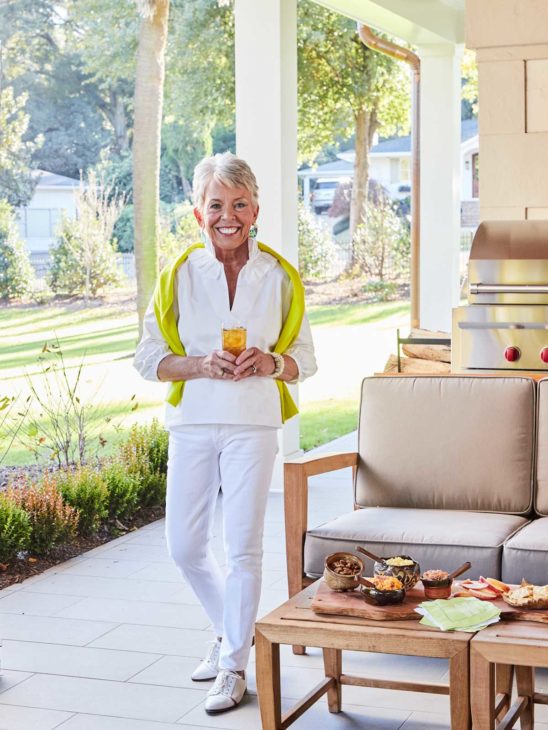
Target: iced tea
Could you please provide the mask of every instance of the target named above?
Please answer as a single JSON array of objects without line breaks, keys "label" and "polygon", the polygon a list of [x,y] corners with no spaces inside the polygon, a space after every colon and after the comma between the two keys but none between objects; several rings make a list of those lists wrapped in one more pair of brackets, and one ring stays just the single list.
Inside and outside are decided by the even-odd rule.
[{"label": "iced tea", "polygon": [[231,326],[223,324],[222,331],[222,349],[229,352],[235,356],[239,356],[246,348],[246,328],[240,325],[233,325]]}]

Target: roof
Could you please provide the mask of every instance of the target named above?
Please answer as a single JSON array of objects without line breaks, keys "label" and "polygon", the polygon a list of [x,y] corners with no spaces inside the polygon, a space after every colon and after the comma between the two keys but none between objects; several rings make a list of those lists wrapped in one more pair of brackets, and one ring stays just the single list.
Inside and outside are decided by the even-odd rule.
[{"label": "roof", "polygon": [[72,189],[78,187],[81,181],[75,179],[42,170],[33,170],[33,175],[37,180],[37,187],[44,187],[62,189]]},{"label": "roof", "polygon": [[324,176],[330,173],[337,177],[346,175],[351,176],[353,173],[353,162],[341,159],[340,159],[314,167],[308,167],[298,171],[298,175],[301,177],[316,177],[319,175]]},{"label": "roof", "polygon": [[[382,141],[372,147],[369,154],[379,155],[403,153],[411,153],[411,135],[406,136],[394,137]],[[461,143],[465,142],[478,134],[478,124],[477,119],[461,120]],[[354,151],[342,153],[347,161],[349,159],[353,160],[354,155]]]},{"label": "roof", "polygon": [[[400,152],[411,152],[411,135],[402,137],[394,137],[380,142],[372,148],[370,152],[374,154],[382,154]],[[478,124],[477,119],[461,120],[461,143],[478,134]]]}]

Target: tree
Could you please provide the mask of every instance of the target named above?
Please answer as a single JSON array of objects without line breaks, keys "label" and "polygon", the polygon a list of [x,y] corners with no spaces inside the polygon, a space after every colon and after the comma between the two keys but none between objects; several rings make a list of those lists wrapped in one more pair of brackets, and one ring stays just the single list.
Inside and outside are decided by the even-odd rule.
[{"label": "tree", "polygon": [[53,249],[50,276],[50,285],[53,290],[71,295],[84,295],[86,300],[95,296],[99,291],[120,282],[120,276],[117,267],[113,236],[114,226],[120,214],[124,200],[114,191],[106,186],[104,180],[98,180],[93,170],[89,172],[86,184],[82,178],[79,189],[75,197],[77,215],[75,219],[64,218],[60,227],[58,245]]},{"label": "tree", "polygon": [[476,61],[476,55],[474,51],[466,49],[464,53],[461,66],[462,74],[462,96],[464,101],[468,102],[473,116],[477,116],[478,110],[478,71]]},{"label": "tree", "polygon": [[0,199],[0,300],[9,300],[21,298],[31,292],[34,274],[25,245],[18,235],[13,209],[6,200]]},{"label": "tree", "polygon": [[23,140],[28,125],[29,117],[24,111],[26,96],[14,97],[13,88],[9,86],[2,88],[0,80],[0,199],[4,199],[14,206],[25,206],[31,198],[35,183],[31,174],[31,155],[42,139],[37,139],[35,143]]},{"label": "tree", "polygon": [[156,281],[158,264],[157,252],[159,228],[159,181],[164,78],[165,70],[165,52],[168,30],[169,0],[136,0],[141,17],[137,54],[134,103],[135,117],[133,148],[133,188],[136,268],[137,272],[137,308],[141,331],[143,318]]},{"label": "tree", "polygon": [[[44,144],[33,152],[31,165],[74,178],[98,161],[101,149],[116,149],[116,131],[112,129],[117,112],[108,113],[113,98],[109,88],[105,89],[95,79],[85,59],[92,54],[85,43],[95,50],[99,44],[95,27],[82,27],[78,11],[93,4],[93,0],[85,3],[78,3],[71,0],[9,0],[0,10],[0,41],[5,49],[1,73],[4,82],[12,85],[16,96],[26,94],[27,98],[24,110],[29,117],[25,140],[33,141],[41,134]],[[130,84],[127,80],[127,95],[130,99]],[[112,38],[115,25],[111,25],[109,31]],[[109,3],[115,8],[126,4]],[[104,58],[106,54],[104,47],[99,50]]]},{"label": "tree", "polygon": [[407,127],[410,85],[404,68],[389,57],[368,49],[359,39],[354,21],[320,6],[310,0],[300,0],[298,32],[299,84],[299,148],[302,159],[312,161],[321,148],[337,137],[346,139],[355,134],[355,155],[351,211],[351,236],[364,217],[367,197],[368,173],[368,154],[376,132],[387,136]]}]

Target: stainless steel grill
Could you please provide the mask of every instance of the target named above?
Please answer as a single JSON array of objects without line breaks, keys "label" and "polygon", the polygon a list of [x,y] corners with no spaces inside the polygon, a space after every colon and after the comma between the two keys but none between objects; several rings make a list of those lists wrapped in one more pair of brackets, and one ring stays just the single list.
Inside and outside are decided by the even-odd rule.
[{"label": "stainless steel grill", "polygon": [[468,305],[453,309],[452,344],[452,372],[459,372],[473,370],[513,370],[548,371],[548,221],[497,221],[480,223],[472,244],[468,268]]}]

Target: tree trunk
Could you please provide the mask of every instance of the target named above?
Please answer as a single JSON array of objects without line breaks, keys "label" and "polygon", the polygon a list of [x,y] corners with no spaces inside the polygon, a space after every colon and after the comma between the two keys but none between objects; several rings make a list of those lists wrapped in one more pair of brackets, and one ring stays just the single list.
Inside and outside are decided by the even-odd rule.
[{"label": "tree trunk", "polygon": [[164,59],[168,28],[169,0],[156,0],[153,17],[141,19],[137,52],[134,109],[133,162],[133,182],[135,245],[135,259],[137,279],[137,308],[139,319],[139,334],[141,334],[144,314],[154,288],[158,271],[157,247],[159,230],[159,183],[163,94],[165,63]]},{"label": "tree trunk", "polygon": [[353,240],[357,227],[365,220],[369,169],[368,152],[369,147],[368,143],[369,137],[369,112],[362,110],[356,114],[355,133],[355,149],[354,172],[352,187],[350,218],[350,230],[351,240]]},{"label": "tree trunk", "polygon": [[[355,155],[350,214],[350,231],[351,241],[353,241],[356,230],[361,223],[365,222],[367,206],[369,174],[369,160],[368,156],[378,124],[376,111],[370,112],[362,110],[356,114],[355,133]],[[352,256],[352,265],[356,264],[353,251]]]},{"label": "tree trunk", "polygon": [[126,110],[122,96],[114,90],[111,90],[109,94],[110,98],[112,111],[111,116],[111,121],[114,131],[116,150],[119,154],[129,151],[129,143]]}]

